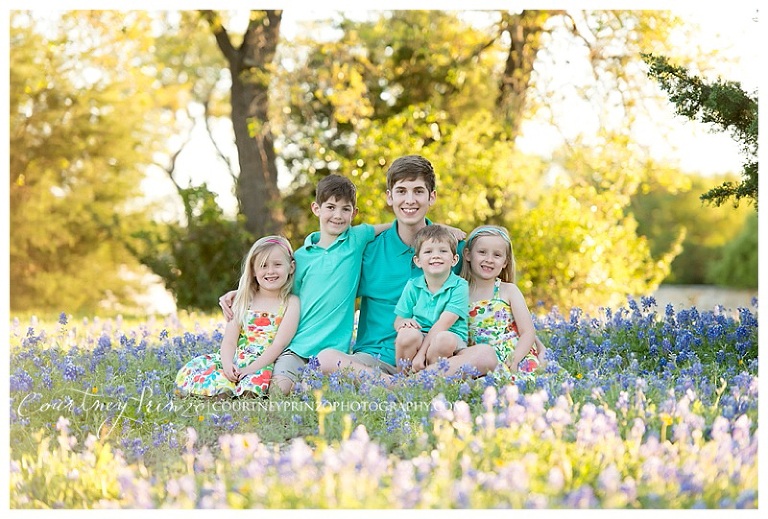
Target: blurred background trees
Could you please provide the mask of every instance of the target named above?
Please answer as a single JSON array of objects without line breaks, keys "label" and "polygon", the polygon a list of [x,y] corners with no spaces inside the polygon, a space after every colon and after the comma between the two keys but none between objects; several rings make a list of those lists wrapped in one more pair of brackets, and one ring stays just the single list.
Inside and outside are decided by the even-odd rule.
[{"label": "blurred background trees", "polygon": [[141,165],[149,163],[151,154],[160,142],[157,123],[153,118],[153,79],[145,70],[150,58],[149,19],[140,13],[121,15],[109,12],[66,13],[58,21],[55,31],[44,32],[25,13],[12,14],[10,33],[10,299],[12,309],[32,308],[75,311],[92,307],[108,295],[125,301],[134,287],[119,275],[120,265],[137,265],[122,243],[147,220],[138,212],[134,201],[140,197]]},{"label": "blurred background trees", "polygon": [[[648,77],[641,53],[672,56],[682,65],[705,61],[701,54],[679,55],[668,36],[687,25],[664,11],[579,11],[465,12],[419,11],[367,12],[365,17],[307,21],[291,39],[280,36],[282,12],[254,11],[238,26],[230,12],[189,11],[152,14],[77,11],[48,21],[57,31],[53,37],[24,12],[13,15],[11,27],[11,230],[12,308],[88,308],[110,292],[126,302],[131,292],[119,269],[136,269],[137,260],[161,276],[181,307],[212,309],[219,293],[235,285],[241,257],[252,240],[267,232],[283,231],[296,247],[317,224],[308,209],[317,181],[331,172],[349,176],[359,188],[360,221],[377,222],[393,218],[384,201],[386,168],[398,155],[421,153],[433,163],[438,176],[438,201],[429,218],[468,229],[485,222],[509,227],[519,265],[519,283],[530,303],[591,308],[621,304],[627,295],[650,293],[662,280],[687,283],[726,282],[724,261],[733,265],[750,246],[750,226],[737,238],[748,210],[703,207],[696,197],[717,181],[681,171],[652,157],[637,125],[666,100]],[[200,128],[206,132],[236,195],[238,217],[227,215],[208,186],[185,183],[177,161]],[[179,213],[142,202],[139,181],[149,167],[164,172],[175,191]],[[548,157],[523,153],[518,143],[529,136],[534,118],[559,128],[564,143]],[[575,132],[564,122],[577,108],[591,115]],[[83,84],[84,70],[100,70],[98,81]]]}]

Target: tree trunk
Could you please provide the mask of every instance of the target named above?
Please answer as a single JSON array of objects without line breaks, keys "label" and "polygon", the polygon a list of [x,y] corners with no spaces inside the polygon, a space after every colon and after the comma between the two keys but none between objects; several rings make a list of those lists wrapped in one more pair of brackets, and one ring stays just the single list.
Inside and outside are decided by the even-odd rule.
[{"label": "tree trunk", "polygon": [[240,172],[236,182],[236,193],[241,214],[246,217],[246,228],[256,237],[281,232],[285,222],[277,182],[276,156],[268,111],[269,105],[269,84],[272,72],[272,62],[277,48],[282,10],[251,11],[251,18],[240,48],[234,48],[216,13],[212,11],[203,11],[203,15],[211,24],[219,46],[228,62],[232,80],[231,94],[232,120],[239,160]]},{"label": "tree trunk", "polygon": [[502,31],[508,33],[510,40],[510,45],[504,71],[501,78],[497,106],[506,123],[509,134],[513,137],[517,136],[523,119],[528,89],[535,59],[540,47],[540,34],[544,23],[551,15],[545,11],[535,11],[525,10],[518,14],[510,14],[506,12],[502,14]]}]

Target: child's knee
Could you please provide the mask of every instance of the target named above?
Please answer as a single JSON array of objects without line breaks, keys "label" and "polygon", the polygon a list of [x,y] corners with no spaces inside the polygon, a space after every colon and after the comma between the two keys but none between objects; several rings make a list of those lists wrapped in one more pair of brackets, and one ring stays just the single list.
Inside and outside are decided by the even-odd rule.
[{"label": "child's knee", "polygon": [[321,351],[317,356],[320,369],[323,374],[329,374],[339,369],[340,369],[341,355],[337,350],[329,349]]},{"label": "child's knee", "polygon": [[423,335],[421,331],[417,329],[413,328],[405,328],[397,332],[396,341],[396,345],[400,344],[404,346],[409,346],[413,344],[420,344],[423,339]]},{"label": "child's knee", "polygon": [[476,357],[473,363],[478,370],[483,374],[493,371],[498,366],[499,362],[496,352],[492,346],[485,344],[481,344],[474,347],[477,348]]},{"label": "child's knee", "polygon": [[413,350],[413,356],[418,349],[423,339],[423,335],[420,330],[412,329],[404,329],[398,332],[395,342],[396,350],[399,352],[409,352]]},{"label": "child's knee", "polygon": [[280,376],[276,376],[272,378],[270,385],[270,392],[276,388],[284,395],[288,395],[292,391],[294,387],[294,382],[290,379],[286,377]]},{"label": "child's knee", "polygon": [[458,337],[451,332],[444,331],[437,334],[430,345],[427,355],[428,360],[436,360],[441,357],[451,357],[455,352],[458,345]]}]

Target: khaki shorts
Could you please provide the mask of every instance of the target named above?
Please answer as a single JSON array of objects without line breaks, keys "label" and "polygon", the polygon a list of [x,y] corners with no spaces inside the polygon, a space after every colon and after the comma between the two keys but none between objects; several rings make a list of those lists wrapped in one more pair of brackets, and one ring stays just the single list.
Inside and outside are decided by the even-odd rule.
[{"label": "khaki shorts", "polygon": [[380,369],[383,372],[390,375],[394,375],[397,371],[397,367],[383,361],[379,358],[364,352],[357,352],[350,355],[359,363],[367,367]]},{"label": "khaki shorts", "polygon": [[272,378],[279,377],[284,377],[296,384],[299,378],[300,370],[302,368],[307,368],[308,360],[298,355],[291,351],[286,349],[277,358],[273,367]]}]

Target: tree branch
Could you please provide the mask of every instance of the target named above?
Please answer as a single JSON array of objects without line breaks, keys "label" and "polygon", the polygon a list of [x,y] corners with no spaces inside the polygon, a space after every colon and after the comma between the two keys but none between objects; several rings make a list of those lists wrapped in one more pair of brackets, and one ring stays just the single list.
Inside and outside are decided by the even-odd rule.
[{"label": "tree branch", "polygon": [[233,46],[228,36],[228,34],[221,21],[221,17],[217,12],[210,10],[200,10],[201,16],[208,21],[213,31],[218,46],[229,63],[232,64],[236,62],[237,56],[237,52]]},{"label": "tree branch", "polygon": [[238,177],[233,168],[231,160],[225,155],[218,145],[213,135],[212,129],[209,122],[210,110],[209,106],[211,93],[210,92],[203,102],[204,112],[203,116],[204,122],[209,138],[213,145],[218,155],[227,165],[230,175],[235,183],[236,185]]}]

